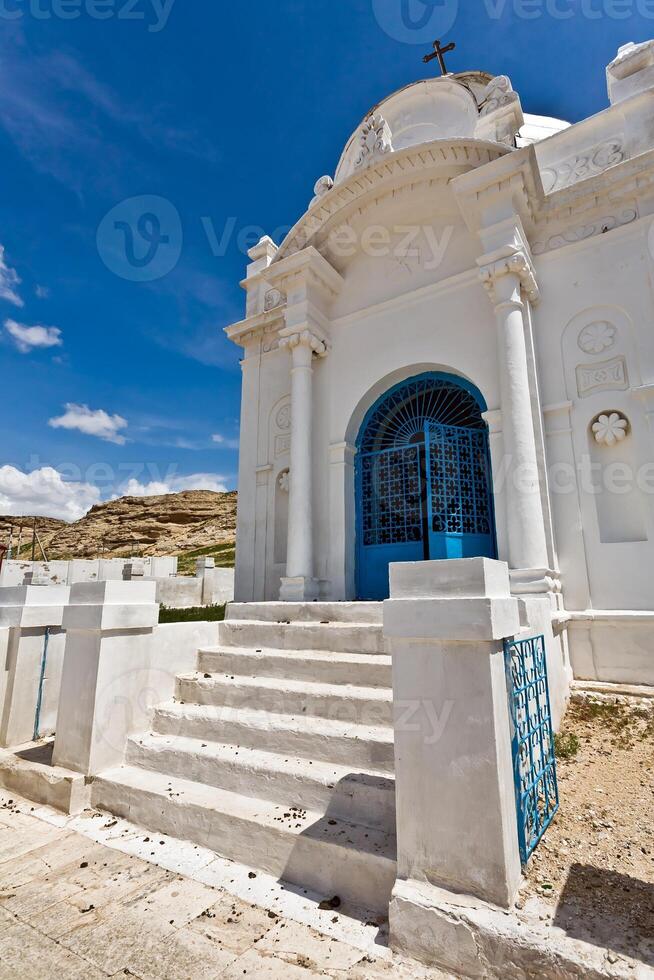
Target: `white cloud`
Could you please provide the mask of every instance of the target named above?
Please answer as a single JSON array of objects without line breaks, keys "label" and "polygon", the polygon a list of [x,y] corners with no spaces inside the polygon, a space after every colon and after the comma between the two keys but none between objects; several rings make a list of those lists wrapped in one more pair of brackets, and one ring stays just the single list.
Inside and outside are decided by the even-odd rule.
[{"label": "white cloud", "polygon": [[0,297],[18,307],[24,307],[24,302],[16,291],[16,286],[20,285],[21,280],[16,271],[7,265],[4,246],[0,245]]},{"label": "white cloud", "polygon": [[239,448],[239,439],[231,439],[226,437],[221,434],[212,434],[212,442],[216,445],[223,449],[228,449],[233,450]]},{"label": "white cloud", "polygon": [[144,484],[135,479],[129,480],[120,490],[121,494],[128,496],[145,497],[166,495],[189,490],[206,490],[218,493],[229,492],[225,477],[218,474],[201,473],[188,476],[174,476],[161,481],[154,481]]},{"label": "white cloud", "polygon": [[37,348],[49,348],[62,346],[63,342],[60,329],[41,325],[29,326],[19,323],[11,319],[7,319],[4,324],[7,333],[12,337],[18,350],[22,353],[28,353]]},{"label": "white cloud", "polygon": [[62,519],[68,521],[76,521],[85,515],[91,507],[100,502],[101,496],[99,489],[95,486],[87,483],[73,482],[65,482],[58,471],[50,467],[46,467],[26,473],[12,466],[7,465],[0,467],[0,512],[9,516],[42,516]]},{"label": "white cloud", "polygon": [[49,420],[48,425],[54,428],[62,428],[68,430],[76,430],[88,435],[119,445],[124,445],[127,439],[119,432],[128,426],[127,420],[118,415],[109,415],[105,410],[92,410],[86,405],[68,403],[64,406],[66,410],[64,415]]},{"label": "white cloud", "polygon": [[37,284],[35,288],[35,293],[38,299],[46,299],[50,296],[50,292],[49,288],[41,285]]}]

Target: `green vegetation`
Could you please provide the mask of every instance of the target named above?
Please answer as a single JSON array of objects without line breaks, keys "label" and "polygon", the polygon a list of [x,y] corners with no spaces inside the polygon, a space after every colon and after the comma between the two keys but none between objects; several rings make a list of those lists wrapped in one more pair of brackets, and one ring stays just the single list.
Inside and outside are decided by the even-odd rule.
[{"label": "green vegetation", "polygon": [[581,746],[579,738],[571,732],[555,735],[555,746],[556,756],[558,760],[569,760],[575,757],[578,753]]},{"label": "green vegetation", "polygon": [[233,568],[235,564],[235,542],[229,542],[220,544],[213,545],[182,553],[178,555],[178,575],[195,575],[196,571],[196,559],[204,557],[213,557],[216,563],[216,567],[223,568]]},{"label": "green vegetation", "polygon": [[197,607],[185,609],[171,609],[162,605],[160,610],[159,623],[164,624],[187,622],[224,622],[226,606],[219,606]]}]

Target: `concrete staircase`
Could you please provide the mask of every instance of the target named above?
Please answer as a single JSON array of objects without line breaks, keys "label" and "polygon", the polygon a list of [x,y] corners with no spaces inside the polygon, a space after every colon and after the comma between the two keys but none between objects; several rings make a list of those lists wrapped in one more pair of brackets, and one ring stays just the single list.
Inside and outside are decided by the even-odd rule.
[{"label": "concrete staircase", "polygon": [[104,773],[93,783],[93,804],[150,829],[210,847],[220,855],[261,869],[293,884],[385,913],[395,878],[395,811],[391,673],[391,658],[385,652],[379,603],[231,604],[217,648],[200,650],[197,673],[178,676],[175,702],[157,708],[151,733],[130,738],[124,767]]}]

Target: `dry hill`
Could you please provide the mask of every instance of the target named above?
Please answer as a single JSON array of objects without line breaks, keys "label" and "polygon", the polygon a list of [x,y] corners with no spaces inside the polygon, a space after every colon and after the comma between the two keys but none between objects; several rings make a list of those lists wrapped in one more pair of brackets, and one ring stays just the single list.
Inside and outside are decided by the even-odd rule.
[{"label": "dry hill", "polygon": [[[209,491],[186,491],[180,493],[154,497],[125,497],[95,506],[81,520],[71,524],[47,518],[37,518],[38,534],[50,560],[76,558],[119,557],[130,555],[157,556],[211,549],[217,545],[233,542],[236,528],[236,492],[220,494]],[[7,545],[10,525],[14,527],[14,549],[17,543],[18,527],[22,523],[24,527],[22,557],[30,557],[32,518],[0,517],[0,543]],[[37,558],[41,557],[37,547]]]}]

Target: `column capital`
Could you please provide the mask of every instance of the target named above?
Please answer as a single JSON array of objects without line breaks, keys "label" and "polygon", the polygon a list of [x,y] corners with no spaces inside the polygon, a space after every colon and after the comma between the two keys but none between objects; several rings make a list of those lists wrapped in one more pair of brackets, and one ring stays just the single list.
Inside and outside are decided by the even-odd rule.
[{"label": "column capital", "polygon": [[512,276],[519,280],[521,289],[531,303],[537,303],[540,298],[540,292],[532,260],[526,250],[508,247],[505,254],[492,253],[484,256],[477,260],[479,267],[479,277],[494,305],[502,301],[497,288],[498,282],[505,277]]},{"label": "column capital", "polygon": [[308,348],[319,357],[325,357],[329,351],[328,342],[309,329],[305,329],[281,336],[279,344],[280,349],[287,349],[292,353],[294,349],[301,347]]}]

